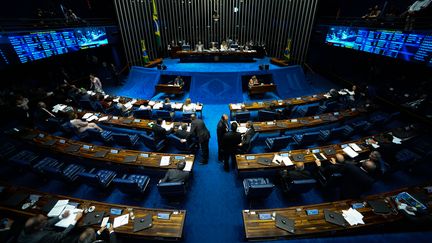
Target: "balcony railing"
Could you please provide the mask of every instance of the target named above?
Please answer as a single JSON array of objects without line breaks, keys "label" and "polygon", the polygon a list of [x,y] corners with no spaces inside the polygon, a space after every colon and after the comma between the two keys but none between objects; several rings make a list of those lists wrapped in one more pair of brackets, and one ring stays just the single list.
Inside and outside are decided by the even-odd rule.
[{"label": "balcony railing", "polygon": [[51,18],[41,19],[21,18],[16,19],[0,19],[0,31],[5,32],[25,30],[38,30],[60,28],[76,27],[95,26],[103,26],[112,25],[116,23],[113,19],[105,18],[95,18],[83,19],[80,21],[71,22],[67,22],[64,18]]}]

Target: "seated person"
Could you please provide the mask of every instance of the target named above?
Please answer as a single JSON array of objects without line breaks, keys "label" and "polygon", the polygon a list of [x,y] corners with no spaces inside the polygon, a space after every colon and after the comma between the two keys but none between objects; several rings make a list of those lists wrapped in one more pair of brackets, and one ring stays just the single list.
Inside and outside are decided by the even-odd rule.
[{"label": "seated person", "polygon": [[326,177],[331,175],[335,173],[341,173],[343,169],[343,165],[345,164],[345,159],[343,155],[338,153],[339,154],[336,154],[334,158],[330,158],[329,163],[322,164],[322,162],[318,159],[315,160],[315,162],[317,166],[317,168],[321,173],[323,175]]},{"label": "seated person", "polygon": [[164,110],[169,111],[173,111],[173,109],[169,98],[165,98],[162,108]]},{"label": "seated person", "polygon": [[252,137],[256,134],[252,121],[248,121],[246,124],[246,126],[247,130],[245,134],[242,135],[242,141],[239,145],[239,147],[240,151],[245,152],[249,151],[250,150],[251,142]]},{"label": "seated person", "polygon": [[287,102],[286,104],[285,102],[285,107],[280,110],[278,110],[279,114],[279,119],[286,119],[290,118],[290,116],[292,112],[292,108],[291,104]]},{"label": "seated person", "polygon": [[[107,242],[101,239],[106,238],[102,235],[106,228],[106,226],[102,226],[97,232],[92,228],[87,228],[79,235],[77,243],[82,243],[93,242],[91,243],[100,242]],[[110,226],[108,230],[109,232],[109,243],[113,243],[117,242],[117,238],[115,233],[114,231],[113,224],[110,224]]]},{"label": "seated person", "polygon": [[357,198],[361,196],[361,194],[365,192],[371,188],[374,182],[373,175],[376,169],[376,164],[370,160],[366,160],[360,164],[360,167],[356,165],[352,164],[346,164],[343,168],[342,174],[343,174],[341,186],[341,190],[342,198],[346,199],[347,198]]},{"label": "seated person", "polygon": [[378,150],[382,156],[383,160],[391,165],[392,164],[396,163],[396,153],[401,149],[401,145],[393,143],[393,136],[390,134],[384,134],[375,138],[378,140],[379,148],[377,148],[377,152]]},{"label": "seated person", "polygon": [[124,97],[120,97],[122,98],[119,98],[119,100],[115,105],[117,109],[124,113],[125,111],[126,113],[129,109],[124,105],[126,102],[125,98]]},{"label": "seated person", "polygon": [[81,119],[77,119],[77,114],[73,112],[71,112],[69,117],[71,125],[76,129],[77,129],[78,133],[82,133],[90,129],[96,129],[101,132],[104,130],[97,125],[95,123],[83,121]]},{"label": "seated person", "polygon": [[228,49],[228,45],[226,41],[222,41],[221,45],[220,46],[220,51],[227,51]]},{"label": "seated person", "polygon": [[248,86],[251,87],[257,85],[259,85],[259,82],[256,76],[254,74],[254,77],[253,75],[249,81]]},{"label": "seated person", "polygon": [[61,232],[54,231],[52,227],[63,218],[74,217],[77,222],[82,216],[82,213],[72,215],[66,210],[62,215],[49,219],[45,216],[41,214],[35,216],[28,219],[25,224],[24,227],[17,240],[17,243],[35,243],[42,242],[59,243],[64,242],[65,237],[71,232],[75,225],[70,225]]},{"label": "seated person", "polygon": [[182,78],[179,76],[177,76],[174,81],[173,84],[174,86],[178,86],[182,87],[184,86],[184,82]]},{"label": "seated person", "polygon": [[296,162],[295,165],[295,169],[293,170],[284,170],[280,172],[283,181],[286,183],[288,183],[294,180],[302,180],[311,179],[313,178],[310,172],[306,170],[303,162]]},{"label": "seated person", "polygon": [[149,105],[149,101],[148,100],[144,100],[142,103],[142,105],[137,109],[142,110],[150,110],[153,108]]},{"label": "seated person", "polygon": [[104,95],[100,94],[96,94],[96,97],[101,106],[105,109],[106,109],[110,108],[112,103],[112,99],[111,97],[107,97],[107,99],[104,98]]},{"label": "seated person", "polygon": [[373,161],[375,164],[377,168],[372,176],[377,177],[383,174],[388,170],[389,166],[382,158],[381,153],[377,151],[373,151],[368,155],[370,156],[366,159],[359,162],[360,163],[366,162],[368,160]]},{"label": "seated person", "polygon": [[202,52],[204,49],[204,45],[200,42],[202,41],[198,41],[198,43],[195,47],[195,51],[200,52]]},{"label": "seated person", "polygon": [[48,121],[48,119],[56,119],[56,116],[46,108],[46,105],[43,101],[39,102],[38,101],[37,108],[34,113],[34,118],[36,123],[39,124]]},{"label": "seated person", "polygon": [[192,103],[191,104],[191,99],[189,98],[187,98],[184,103],[183,106],[183,112],[188,113],[192,113],[196,112],[196,105]]},{"label": "seated person", "polygon": [[156,144],[165,139],[166,139],[167,133],[167,131],[161,126],[163,121],[161,118],[158,118],[156,122],[157,123],[152,126],[153,136]]},{"label": "seated person", "polygon": [[186,161],[182,161],[177,164],[177,168],[175,169],[169,169],[166,173],[163,179],[160,180],[160,182],[185,182],[187,181],[189,176],[189,172],[185,171],[183,171],[186,165]]},{"label": "seated person", "polygon": [[187,142],[187,140],[191,138],[191,133],[187,131],[188,127],[189,126],[185,123],[183,123],[180,128],[176,128],[174,134],[176,136],[181,139],[181,142]]}]

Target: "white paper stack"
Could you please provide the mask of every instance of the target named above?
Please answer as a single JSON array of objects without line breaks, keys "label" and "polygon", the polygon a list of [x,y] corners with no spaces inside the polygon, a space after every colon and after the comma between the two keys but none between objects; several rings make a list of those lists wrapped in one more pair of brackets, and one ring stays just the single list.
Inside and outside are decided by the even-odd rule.
[{"label": "white paper stack", "polygon": [[62,215],[67,209],[69,212],[69,216],[65,218],[64,218],[55,224],[55,226],[60,227],[66,228],[70,226],[68,225],[75,225],[77,221],[76,220],[76,214],[84,211],[81,209],[77,209],[76,206],[70,205],[66,205],[66,206],[62,212]]},{"label": "white paper stack", "polygon": [[237,129],[237,133],[238,132],[243,134],[247,132],[248,128],[241,126],[240,125]]},{"label": "white paper stack", "polygon": [[66,206],[68,204],[69,200],[58,200],[57,202],[47,215],[49,217],[56,217],[60,215]]},{"label": "white paper stack", "polygon": [[119,102],[119,99],[121,98],[118,97],[114,99],[113,98],[113,102]]},{"label": "white paper stack", "polygon": [[129,102],[123,105],[125,106],[127,110],[130,110],[132,108],[133,104]]},{"label": "white paper stack", "polygon": [[93,113],[87,113],[83,115],[82,119],[87,119],[93,115]]},{"label": "white paper stack", "polygon": [[149,101],[148,105],[149,103],[149,106],[154,106],[155,105],[155,101]]},{"label": "white paper stack", "polygon": [[289,157],[280,156],[279,154],[275,154],[273,159],[272,162],[278,164],[282,164],[282,163],[286,166],[292,166],[293,164]]},{"label": "white paper stack", "polygon": [[67,105],[62,104],[58,104],[54,106],[52,110],[52,112],[57,113],[59,111],[64,111],[67,106]]},{"label": "white paper stack", "polygon": [[169,125],[167,125],[165,120],[164,120],[161,125],[161,127],[165,129],[166,131],[170,131],[174,126],[174,123],[172,123]]},{"label": "white paper stack", "polygon": [[240,110],[241,109],[241,105],[243,104],[240,103],[238,104],[231,104],[231,108],[234,110]]},{"label": "white paper stack", "polygon": [[170,156],[162,156],[160,164],[160,166],[169,166],[170,162]]},{"label": "white paper stack", "polygon": [[357,144],[353,143],[349,143],[349,145],[353,150],[357,152],[362,151],[362,150]]},{"label": "white paper stack", "polygon": [[343,150],[349,157],[354,158],[359,155],[358,154],[358,153],[354,151],[351,147],[347,146],[348,147],[343,148]]},{"label": "white paper stack", "polygon": [[192,169],[193,163],[192,161],[186,161],[186,165],[184,169],[182,170],[184,171],[188,171],[189,173]]},{"label": "white paper stack", "polygon": [[114,219],[113,224],[113,228],[115,228],[128,224],[129,218],[129,214],[126,214],[119,216],[115,218]]},{"label": "white paper stack", "polygon": [[182,103],[176,103],[172,105],[172,108],[177,109],[181,109],[183,105]]},{"label": "white paper stack", "polygon": [[91,116],[85,120],[88,122],[97,121],[100,119],[95,115],[93,115]]},{"label": "white paper stack", "polygon": [[163,104],[161,103],[156,103],[153,105],[153,109],[161,109],[163,106]]},{"label": "white paper stack", "polygon": [[350,208],[347,210],[342,210],[342,214],[345,219],[351,226],[359,224],[365,224],[363,220],[363,215],[355,209]]},{"label": "white paper stack", "polygon": [[100,118],[99,117],[99,121],[104,121],[108,120],[108,116],[104,116]]},{"label": "white paper stack", "polygon": [[401,144],[402,140],[400,138],[393,136],[393,138],[392,142],[396,144]]}]

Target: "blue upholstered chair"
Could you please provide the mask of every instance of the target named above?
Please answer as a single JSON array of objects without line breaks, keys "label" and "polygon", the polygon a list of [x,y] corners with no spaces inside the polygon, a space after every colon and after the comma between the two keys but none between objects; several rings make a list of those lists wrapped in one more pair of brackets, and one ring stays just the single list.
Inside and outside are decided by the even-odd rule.
[{"label": "blue upholstered chair", "polygon": [[318,173],[317,178],[321,186],[328,188],[333,187],[339,187],[342,180],[342,174],[340,173],[333,173],[329,175],[324,175],[319,169]]},{"label": "blue upholstered chair", "polygon": [[156,145],[155,139],[152,137],[148,135],[144,134],[140,134],[140,136],[144,145],[153,151],[160,151],[164,148],[166,144],[166,140],[163,140],[159,141]]},{"label": "blue upholstered chair", "polygon": [[306,116],[311,116],[315,115],[319,112],[320,106],[318,105],[312,105],[310,106],[309,106],[305,115]]},{"label": "blue upholstered chair", "polygon": [[108,188],[113,180],[116,176],[116,173],[112,171],[106,170],[102,170],[96,171],[94,168],[88,172],[82,172],[78,174],[78,181],[85,184],[95,187],[98,187],[104,189]]},{"label": "blue upholstered chair", "polygon": [[290,136],[281,136],[283,137],[267,138],[265,141],[267,148],[271,151],[277,151],[284,148],[292,141],[292,137]]},{"label": "blue upholstered chair", "polygon": [[7,142],[2,142],[0,146],[0,161],[5,161],[16,152],[17,148],[15,145]]},{"label": "blue upholstered chair", "polygon": [[309,191],[313,188],[314,188],[317,182],[315,179],[303,179],[299,180],[285,181],[283,187],[284,185],[284,191],[290,194],[300,194],[305,193]]},{"label": "blue upholstered chair", "polygon": [[258,120],[261,121],[271,121],[276,120],[278,113],[273,111],[261,110],[259,110],[258,113]]},{"label": "blue upholstered chair", "polygon": [[249,121],[251,117],[251,115],[249,111],[238,111],[234,113],[234,120],[238,122],[243,123]]},{"label": "blue upholstered chair", "polygon": [[133,174],[131,175],[125,175],[121,178],[115,178],[113,181],[113,185],[119,189],[121,191],[125,193],[130,194],[140,193],[140,194],[144,193],[148,185],[149,185],[150,179],[148,176],[144,175],[139,175]]},{"label": "blue upholstered chair", "polygon": [[197,114],[194,112],[183,112],[182,115],[182,122],[189,123],[191,122],[191,116]]},{"label": "blue upholstered chair", "polygon": [[139,140],[139,136],[135,134],[133,135],[124,134],[118,133],[112,133],[112,137],[114,142],[120,145],[125,146],[135,146],[138,142]]},{"label": "blue upholstered chair", "polygon": [[242,151],[240,152],[245,153],[249,153],[254,146],[259,137],[259,132],[255,132],[255,134],[253,136],[250,140],[249,146]]},{"label": "blue upholstered chair", "polygon": [[159,182],[157,185],[158,190],[161,196],[165,198],[172,198],[181,197],[185,195],[187,190],[186,189],[186,184],[183,182]]},{"label": "blue upholstered chair", "polygon": [[309,132],[307,133],[295,135],[292,137],[294,142],[298,145],[309,144],[317,142],[319,139],[320,141],[320,132]]},{"label": "blue upholstered chair", "polygon": [[31,167],[37,160],[39,156],[33,152],[26,150],[24,150],[19,152],[10,158],[9,157],[9,161],[12,165],[20,167]]},{"label": "blue upholstered chair", "polygon": [[83,166],[76,164],[69,164],[63,169],[61,174],[61,178],[67,182],[73,182],[77,180],[80,173],[85,171],[85,169]]},{"label": "blue upholstered chair", "polygon": [[50,167],[53,168],[61,168],[63,164],[56,159],[49,157],[45,157],[34,165],[33,167],[33,171],[36,171],[34,172],[41,175],[45,175],[44,174],[45,169]]},{"label": "blue upholstered chair", "polygon": [[162,118],[160,119],[165,120],[172,121],[174,114],[175,113],[170,111],[164,110],[156,110],[155,113],[155,118],[157,119]]},{"label": "blue upholstered chair", "polygon": [[188,142],[181,142],[181,139],[174,135],[175,134],[170,134],[168,137],[169,143],[175,147],[177,149],[182,152],[187,152],[189,153],[194,151],[196,147],[196,144],[192,142],[186,141]]},{"label": "blue upholstered chair", "polygon": [[296,118],[299,117],[304,117],[306,114],[308,110],[308,107],[306,106],[297,106],[295,110],[293,112],[292,117]]},{"label": "blue upholstered chair", "polygon": [[343,126],[331,129],[330,132],[331,133],[327,136],[327,140],[329,140],[337,138],[345,138],[351,135],[354,131],[354,130],[351,126],[347,125],[345,125]]},{"label": "blue upholstered chair", "polygon": [[106,142],[106,143],[112,141],[112,131],[105,130],[101,132],[99,130],[95,129],[91,129],[87,130],[90,139],[99,141]]},{"label": "blue upholstered chair", "polygon": [[275,185],[268,180],[270,179],[264,178],[247,178],[243,180],[243,183],[245,195],[249,198],[259,198],[263,199],[267,197],[272,193],[274,186]]},{"label": "blue upholstered chair", "polygon": [[367,121],[363,120],[359,121],[358,121],[351,123],[351,125],[354,130],[359,132],[360,131],[366,131],[372,128],[372,124]]},{"label": "blue upholstered chair", "polygon": [[143,110],[142,110],[139,109],[134,111],[134,117],[138,119],[151,119],[152,117],[152,111],[151,109]]}]

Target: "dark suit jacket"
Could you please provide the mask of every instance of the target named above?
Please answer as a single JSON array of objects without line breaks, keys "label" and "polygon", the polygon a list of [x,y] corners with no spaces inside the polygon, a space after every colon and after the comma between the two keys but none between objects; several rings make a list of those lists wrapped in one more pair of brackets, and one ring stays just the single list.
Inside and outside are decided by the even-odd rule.
[{"label": "dark suit jacket", "polygon": [[164,102],[162,109],[168,111],[172,111],[173,110],[171,104],[165,104]]},{"label": "dark suit jacket", "polygon": [[198,138],[198,142],[201,143],[202,143],[209,140],[210,138],[210,134],[204,123],[201,119],[196,119],[191,122],[191,128],[190,133]]},{"label": "dark suit jacket", "polygon": [[339,164],[323,163],[318,169],[323,175],[327,177],[335,173],[342,173],[343,167],[343,165]]},{"label": "dark suit jacket", "polygon": [[373,178],[366,172],[359,167],[355,165],[351,164],[346,164],[343,169],[343,175],[341,188],[341,192],[344,198],[356,198],[360,196],[364,192],[370,189],[374,182]]},{"label": "dark suit jacket", "polygon": [[218,143],[220,146],[220,144],[225,133],[228,132],[228,125],[227,121],[223,121],[222,119],[220,120],[219,121],[217,125],[217,137]]},{"label": "dark suit jacket", "polygon": [[311,179],[313,178],[310,172],[306,170],[299,171],[295,170],[289,170],[286,175],[284,179],[289,181],[296,180],[304,180]]},{"label": "dark suit jacket", "polygon": [[[19,243],[34,243],[43,242],[50,243],[63,242],[63,240],[67,235],[73,228],[75,226],[71,225],[65,229],[61,232],[57,232],[51,229],[60,219],[57,217],[48,220],[48,222],[46,226],[42,231],[36,232],[32,234],[28,234],[23,231],[20,234],[17,241]],[[73,218],[73,215],[68,216]]]},{"label": "dark suit jacket", "polygon": [[225,153],[232,154],[233,154],[237,151],[238,145],[239,144],[242,142],[241,134],[237,132],[229,131],[223,136],[222,143],[222,147]]},{"label": "dark suit jacket", "polygon": [[152,129],[155,141],[157,143],[166,138],[167,131],[159,125],[158,124],[154,124],[156,125],[153,125]]},{"label": "dark suit jacket", "polygon": [[188,179],[189,175],[189,172],[176,169],[169,169],[165,175],[163,179],[161,179],[161,182],[184,182]]},{"label": "dark suit jacket", "polygon": [[190,132],[182,130],[178,130],[173,134],[176,136],[181,139],[189,139],[191,135]]}]

